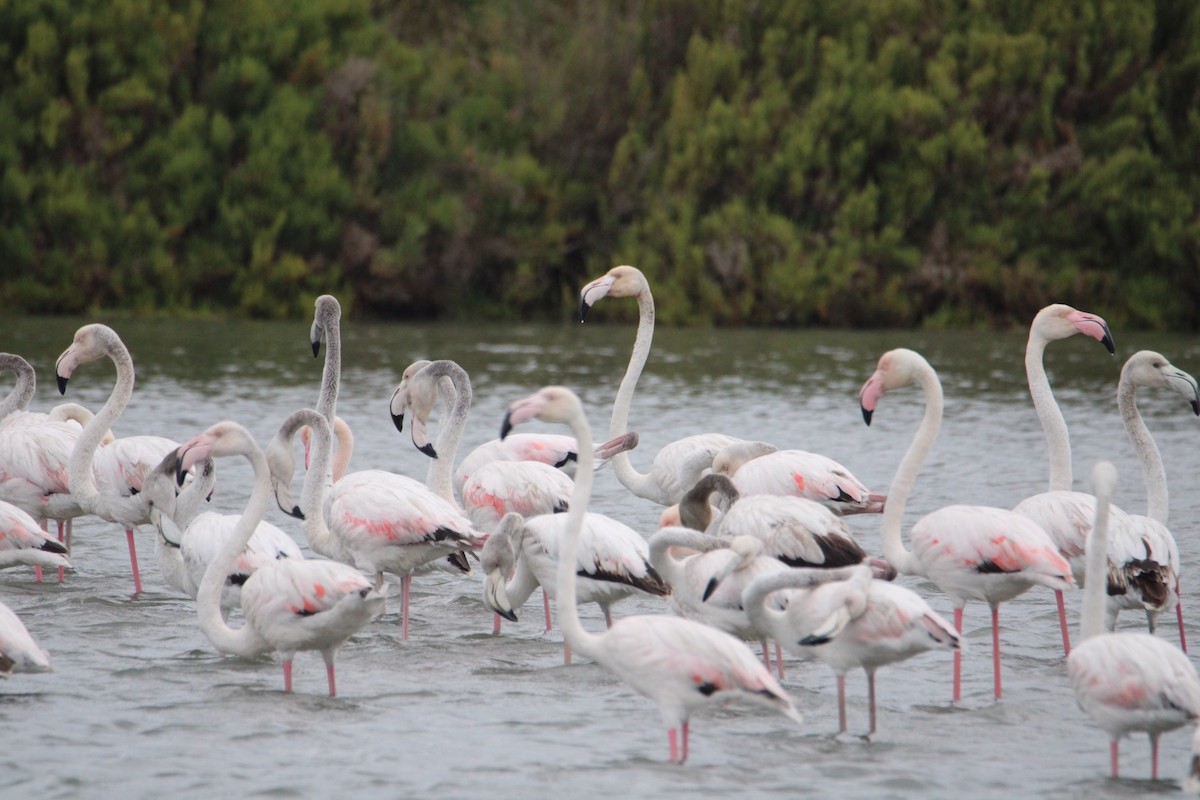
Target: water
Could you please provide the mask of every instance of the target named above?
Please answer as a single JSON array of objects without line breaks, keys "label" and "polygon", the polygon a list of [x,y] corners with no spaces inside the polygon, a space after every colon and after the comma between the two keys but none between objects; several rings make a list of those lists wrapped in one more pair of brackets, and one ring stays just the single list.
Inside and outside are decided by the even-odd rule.
[{"label": "water", "polygon": [[[199,631],[193,602],[170,591],[156,573],[149,529],[138,534],[146,592],[135,600],[123,536],[113,525],[85,520],[76,524],[75,572],[64,585],[34,583],[29,568],[0,572],[0,593],[54,658],[54,674],[17,676],[0,686],[5,797],[271,797],[554,797],[635,792],[648,796],[725,797],[839,796],[856,798],[1127,797],[1176,793],[1187,764],[1190,731],[1178,730],[1162,739],[1161,782],[1151,783],[1146,738],[1124,740],[1121,781],[1107,780],[1107,738],[1077,709],[1066,676],[1050,591],[1034,589],[1001,609],[1005,699],[992,703],[988,615],[983,605],[968,606],[963,703],[950,706],[950,654],[929,653],[879,672],[880,732],[869,742],[852,734],[838,738],[833,676],[824,666],[790,661],[786,685],[806,719],[800,727],[777,715],[737,705],[693,718],[691,759],[685,768],[665,765],[666,739],[655,707],[593,664],[562,667],[559,634],[542,634],[537,595],[497,638],[479,600],[482,578],[435,574],[415,579],[412,638],[400,641],[398,601],[341,649],[338,698],[327,698],[323,665],[315,652],[297,656],[294,694],[284,695],[278,662],[219,657]],[[906,524],[951,501],[1010,506],[1046,486],[1047,466],[1042,437],[1023,383],[1023,335],[660,330],[630,418],[642,441],[632,460],[643,470],[664,442],[707,429],[823,452],[843,462],[874,490],[884,491],[922,411],[916,391],[888,395],[869,429],[860,419],[856,393],[882,351],[901,344],[922,351],[939,370],[947,395],[946,423],[910,501]],[[602,434],[633,337],[632,326],[405,326],[346,322],[341,413],[357,432],[353,469],[384,468],[423,478],[428,462],[392,426],[385,406],[404,366],[418,358],[454,358],[472,375],[476,397],[462,452],[496,435],[506,404],[550,382],[578,390],[595,428]],[[183,441],[224,417],[242,421],[265,443],[286,413],[315,401],[321,366],[307,344],[308,323],[113,322],[135,355],[139,385],[115,432],[152,433]],[[1134,336],[1117,332],[1118,360],[1081,337],[1051,346],[1048,365],[1071,430],[1077,486],[1099,457],[1115,460],[1123,478],[1116,501],[1133,512],[1144,510],[1144,488],[1115,406],[1115,386],[1123,357],[1144,346],[1159,350],[1185,370],[1200,372],[1200,341],[1192,337]],[[1200,510],[1198,424],[1178,396],[1143,396],[1141,406],[1166,460],[1192,640],[1199,641],[1194,591],[1200,556],[1193,519]],[[34,410],[54,405],[53,361],[69,343],[79,320],[10,320],[0,347],[31,359],[40,379]],[[592,507],[651,534],[661,509],[631,496],[606,472],[600,474]],[[66,397],[98,409],[112,388],[113,367],[102,361],[77,370]],[[246,499],[249,470],[233,460],[220,465],[216,508],[236,512]],[[849,675],[850,734],[866,730],[865,678]],[[879,553],[878,518],[858,517],[850,522],[866,548]],[[662,602],[646,598],[619,605],[616,614],[667,613]],[[934,587],[906,577],[945,616],[952,606]],[[300,536],[297,524],[274,513],[269,519]],[[600,627],[599,612],[583,608],[585,626]],[[1159,634],[1177,642],[1173,621],[1164,621]],[[1141,621],[1126,613],[1122,628],[1141,628]]]}]

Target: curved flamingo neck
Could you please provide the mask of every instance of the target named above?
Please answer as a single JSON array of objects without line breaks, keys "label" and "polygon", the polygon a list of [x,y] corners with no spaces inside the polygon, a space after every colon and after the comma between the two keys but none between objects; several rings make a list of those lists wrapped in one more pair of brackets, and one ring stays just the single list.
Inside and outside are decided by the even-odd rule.
[{"label": "curved flamingo neck", "polygon": [[197,593],[197,605],[201,630],[215,647],[223,653],[244,656],[258,655],[271,649],[247,623],[237,629],[230,628],[220,613],[220,602],[227,576],[235,566],[239,555],[249,542],[266,510],[271,491],[266,460],[261,450],[251,440],[243,443],[238,454],[244,455],[251,464],[254,475],[254,485],[247,504],[232,533],[216,556],[207,567]]},{"label": "curved flamingo neck", "polygon": [[27,409],[31,402],[36,388],[36,376],[33,368],[23,357],[5,353],[0,355],[0,369],[12,371],[15,375],[17,383],[0,404],[0,421],[14,412]]},{"label": "curved flamingo neck", "polygon": [[909,494],[921,469],[938,435],[943,413],[943,392],[937,376],[928,364],[923,364],[918,371],[917,380],[924,394],[925,408],[921,423],[898,467],[890,488],[881,521],[881,536],[885,557],[898,572],[921,575],[924,571],[920,561],[903,546],[901,532],[903,515]]},{"label": "curved flamingo neck", "polygon": [[316,406],[316,410],[333,426],[340,385],[341,361],[341,350],[339,314],[329,314],[321,323],[325,333],[326,353],[322,376],[322,381]]},{"label": "curved flamingo neck", "polygon": [[444,399],[443,413],[445,421],[440,427],[436,448],[439,457],[432,460],[427,477],[427,484],[434,493],[458,507],[453,495],[452,484],[454,461],[473,399],[473,392],[468,374],[461,366],[451,361],[436,361],[426,367],[438,381],[439,393]]},{"label": "curved flamingo neck", "polygon": [[[624,434],[628,428],[628,421],[633,397],[637,384],[644,369],[651,348],[655,324],[655,311],[652,293],[648,287],[637,295],[639,314],[639,324],[629,362],[615,399],[609,427],[609,438],[614,438]],[[658,489],[648,474],[639,473],[632,464],[628,451],[623,451],[611,457],[610,462],[619,482],[632,492],[643,497],[657,495]]]},{"label": "curved flamingo neck", "polygon": [[77,440],[68,464],[68,479],[72,495],[86,512],[104,517],[112,516],[103,508],[104,501],[99,492],[93,472],[93,461],[96,450],[126,406],[132,395],[135,382],[134,365],[128,350],[120,339],[115,337],[105,343],[105,354],[115,363],[117,378],[110,396],[101,409],[87,424]]},{"label": "curved flamingo neck", "polygon": [[537,581],[529,571],[527,564],[523,563],[522,542],[525,533],[523,521],[521,525],[499,534],[503,540],[501,546],[506,547],[514,565],[513,575],[505,582],[505,594],[512,608],[522,607],[539,585]]},{"label": "curved flamingo neck", "polygon": [[1147,494],[1147,516],[1164,525],[1168,524],[1169,508],[1169,497],[1164,464],[1159,450],[1136,405],[1136,387],[1131,381],[1125,380],[1123,375],[1118,387],[1118,407],[1128,435],[1135,448],[1140,463]]},{"label": "curved flamingo neck", "polygon": [[301,409],[291,414],[285,421],[282,429],[289,446],[296,431],[307,424],[312,430],[313,446],[309,465],[303,480],[299,505],[304,516],[303,529],[310,546],[317,553],[338,560],[345,560],[340,544],[328,526],[324,508],[332,478],[330,461],[332,445],[330,428],[323,415],[311,409]]},{"label": "curved flamingo neck", "polygon": [[565,640],[579,653],[594,660],[601,651],[602,637],[586,631],[581,624],[578,614],[576,594],[578,547],[586,510],[592,490],[594,464],[593,443],[590,428],[580,411],[567,420],[579,446],[577,468],[566,524],[566,534],[560,550],[556,576],[557,598],[560,624]]},{"label": "curved flamingo neck", "polygon": [[706,552],[727,546],[727,542],[692,529],[674,529],[668,528],[659,531],[650,537],[648,559],[655,570],[672,587],[681,586],[686,577],[683,569],[684,560],[673,557],[670,552],[671,547],[685,547],[702,552]]},{"label": "curved flamingo neck", "polygon": [[336,484],[346,473],[353,453],[354,443],[354,437],[350,426],[341,418],[335,416],[334,429],[337,441],[336,450],[333,455],[332,462],[332,481]]},{"label": "curved flamingo neck", "polygon": [[858,577],[863,580],[864,589],[869,586],[870,572],[863,573],[859,567],[843,567],[831,569],[796,568],[756,578],[743,592],[742,601],[752,627],[763,635],[777,639],[791,638],[792,633],[784,628],[787,617],[786,612],[766,606],[766,599],[775,592],[788,589],[810,589],[830,582],[848,580]]},{"label": "curved flamingo neck", "polygon": [[1072,489],[1073,481],[1069,435],[1065,419],[1055,398],[1044,365],[1044,355],[1047,339],[1037,333],[1035,328],[1030,331],[1025,357],[1025,366],[1028,386],[1033,403],[1047,441],[1050,466],[1049,491],[1068,491]]}]

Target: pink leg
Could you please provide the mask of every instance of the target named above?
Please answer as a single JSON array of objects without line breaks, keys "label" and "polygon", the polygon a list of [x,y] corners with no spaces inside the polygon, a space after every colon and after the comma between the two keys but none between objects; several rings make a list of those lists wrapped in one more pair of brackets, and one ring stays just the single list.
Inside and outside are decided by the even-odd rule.
[{"label": "pink leg", "polygon": [[336,697],[335,665],[331,660],[327,665],[327,672],[329,691],[329,697]]},{"label": "pink leg", "polygon": [[1178,579],[1176,584],[1177,602],[1177,622],[1179,633],[1181,649],[1185,654],[1187,652],[1186,637],[1182,607],[1182,599]]},{"label": "pink leg", "polygon": [[494,618],[493,635],[499,635],[501,630],[501,617],[498,613],[494,613]]},{"label": "pink leg", "polygon": [[135,587],[135,596],[142,594],[142,587],[139,570],[133,533],[133,529],[127,529],[126,533],[129,552]]},{"label": "pink leg", "polygon": [[1152,764],[1152,771],[1151,780],[1158,781],[1158,773],[1159,737],[1157,733],[1150,733]]},{"label": "pink leg", "polygon": [[1069,633],[1065,609],[1064,596],[1062,590],[1055,590],[1055,594],[1065,655],[1070,655],[1070,644]]},{"label": "pink leg", "polygon": [[73,519],[69,519],[66,521],[65,534],[65,545],[69,553],[72,546]]},{"label": "pink leg", "polygon": [[777,673],[780,680],[783,680],[785,676],[785,670],[782,658],[782,649],[778,639],[775,642],[775,652],[777,669]]},{"label": "pink leg", "polygon": [[290,659],[283,661],[284,681],[284,691],[288,693],[292,692],[292,662]]},{"label": "pink leg", "polygon": [[764,666],[769,672],[771,668],[771,660],[768,639],[762,639],[761,642]]},{"label": "pink leg", "polygon": [[550,632],[552,629],[552,622],[550,605],[550,601],[547,593],[543,587],[542,593],[544,609],[545,627],[545,632]]},{"label": "pink leg", "polygon": [[610,608],[605,605],[602,609],[604,616],[606,624],[606,628],[611,628],[613,622]]},{"label": "pink leg", "polygon": [[[956,649],[954,653],[953,696],[953,702],[958,703],[961,699],[961,680],[962,658],[961,649]],[[957,607],[954,612],[954,625],[961,638],[963,629],[963,607]]]},{"label": "pink leg", "polygon": [[35,565],[34,569],[35,575],[35,582],[40,583],[43,579],[43,571],[41,565]]},{"label": "pink leg", "polygon": [[572,664],[572,651],[570,645],[564,639],[564,664],[568,666]]},{"label": "pink leg", "polygon": [[1114,779],[1119,777],[1118,762],[1119,762],[1118,753],[1118,740],[1113,740],[1110,744],[1111,775]]},{"label": "pink leg", "polygon": [[670,753],[669,759],[670,763],[679,763],[677,733],[677,729],[673,728],[668,730],[668,737]]},{"label": "pink leg", "polygon": [[876,731],[876,707],[875,684],[875,674],[873,670],[867,670],[868,688],[869,712],[870,726],[868,736],[873,735]]},{"label": "pink leg", "polygon": [[[67,548],[69,553],[69,545],[66,541],[64,533],[70,521],[58,520],[57,525],[59,542],[64,544]],[[65,579],[65,568],[60,566],[58,570],[57,578],[59,583],[63,583]]]},{"label": "pink leg", "polygon": [[998,606],[993,606],[991,610],[992,616],[992,625],[994,680],[994,694],[995,700],[1000,700],[1002,695],[1001,684],[1000,651],[999,626],[998,623]]},{"label": "pink leg", "polygon": [[402,639],[407,640],[409,633],[409,613],[410,591],[411,575],[404,575],[402,578],[402,597],[401,601],[402,607]]},{"label": "pink leg", "polygon": [[847,728],[847,718],[845,696],[845,674],[838,674],[836,678],[838,697],[839,734],[846,732]]},{"label": "pink leg", "polygon": [[685,720],[681,726],[682,734],[682,756],[679,764],[685,763],[688,757],[689,739],[689,723]]}]

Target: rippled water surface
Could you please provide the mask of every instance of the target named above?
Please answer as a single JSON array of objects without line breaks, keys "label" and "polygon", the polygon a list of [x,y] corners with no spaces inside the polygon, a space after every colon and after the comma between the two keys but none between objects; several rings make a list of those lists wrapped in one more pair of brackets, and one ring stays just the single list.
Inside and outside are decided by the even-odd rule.
[{"label": "rippled water surface", "polygon": [[[932,652],[879,672],[880,730],[870,742],[851,734],[838,739],[833,675],[821,665],[791,661],[786,682],[806,720],[802,726],[756,708],[732,706],[693,719],[691,759],[685,768],[665,765],[667,741],[655,707],[592,663],[563,667],[559,634],[543,634],[536,596],[499,638],[481,604],[481,576],[427,575],[414,580],[414,621],[410,640],[400,641],[398,599],[339,652],[339,698],[327,698],[323,664],[315,652],[297,655],[294,694],[284,694],[278,662],[220,657],[199,631],[193,602],[168,589],[156,572],[150,528],[138,534],[146,593],[134,600],[124,535],[110,524],[84,520],[75,525],[74,573],[65,584],[35,583],[27,567],[0,572],[0,594],[51,654],[57,671],[0,682],[0,716],[4,730],[2,795],[13,797],[507,797],[542,798],[626,793],[688,797],[1131,797],[1176,793],[1187,762],[1190,731],[1163,737],[1160,782],[1150,783],[1146,737],[1123,742],[1121,781],[1107,780],[1107,739],[1077,708],[1067,681],[1050,591],[1034,589],[1001,609],[1005,698],[993,704],[987,608],[968,605],[963,703],[950,706],[950,654]],[[910,500],[905,524],[951,501],[1012,506],[1047,484],[1047,456],[1022,376],[1023,335],[660,330],[629,421],[642,440],[632,459],[643,470],[661,445],[686,434],[713,430],[823,452],[843,462],[874,490],[884,491],[922,411],[915,390],[888,395],[868,429],[859,416],[856,393],[884,349],[903,345],[922,351],[940,372],[948,400],[942,434]],[[344,380],[338,410],[357,432],[352,469],[384,468],[423,478],[428,462],[391,426],[386,404],[404,366],[417,358],[454,358],[472,375],[476,399],[460,454],[496,434],[506,404],[548,383],[565,383],[581,393],[594,428],[603,433],[634,334],[629,325],[472,327],[344,323]],[[237,419],[265,443],[288,411],[315,403],[321,367],[308,345],[308,324],[106,322],[116,328],[134,353],[139,379],[132,401],[115,428],[118,434],[152,433],[183,441],[223,418]],[[1144,511],[1144,488],[1114,402],[1121,360],[1142,346],[1159,350],[1186,371],[1200,372],[1200,339],[1116,333],[1118,359],[1081,337],[1051,346],[1047,362],[1072,433],[1077,487],[1099,457],[1116,461],[1123,480],[1116,500],[1129,511]],[[1195,588],[1200,559],[1195,520],[1200,508],[1200,424],[1178,396],[1142,396],[1141,407],[1166,459],[1191,639],[1200,641]],[[80,320],[10,321],[0,348],[26,356],[39,371],[35,411],[58,403],[52,368]],[[591,505],[650,535],[661,509],[630,495],[605,471]],[[81,366],[69,384],[67,398],[98,409],[113,386],[111,363]],[[236,512],[246,500],[249,469],[231,460],[220,464],[215,508]],[[866,731],[865,678],[849,675],[850,732]],[[868,550],[879,552],[878,517],[856,517],[850,523]],[[617,614],[668,612],[662,602],[645,598],[617,606]],[[952,605],[930,585],[903,578],[948,617]],[[298,526],[275,512],[268,519],[301,537]],[[594,607],[583,609],[585,626],[603,625]],[[1159,635],[1177,642],[1174,621],[1165,621]],[[1126,613],[1121,627],[1140,628],[1141,621]]]}]

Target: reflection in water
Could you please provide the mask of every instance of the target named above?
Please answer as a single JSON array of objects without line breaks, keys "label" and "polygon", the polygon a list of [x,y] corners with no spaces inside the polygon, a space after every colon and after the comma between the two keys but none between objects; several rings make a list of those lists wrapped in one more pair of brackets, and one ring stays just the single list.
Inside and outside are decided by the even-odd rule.
[{"label": "reflection in water", "polygon": [[[57,672],[5,681],[0,711],[9,733],[3,757],[6,785],[22,796],[280,795],[472,797],[499,790],[502,796],[545,797],[637,791],[643,794],[733,797],[791,796],[811,785],[817,794],[856,797],[1130,796],[1148,788],[1139,781],[1107,782],[1102,735],[1076,707],[1066,679],[1050,592],[1035,589],[1003,609],[1005,699],[992,704],[987,609],[968,605],[963,706],[949,708],[950,657],[933,652],[880,672],[880,734],[871,742],[829,739],[836,726],[835,687],[822,665],[792,664],[786,684],[807,720],[803,727],[741,708],[720,712],[720,724],[698,717],[689,767],[680,769],[658,763],[665,749],[654,708],[592,664],[562,667],[558,635],[542,633],[534,603],[496,638],[480,601],[481,579],[434,574],[415,580],[413,638],[400,642],[397,602],[341,650],[338,699],[324,697],[324,665],[311,653],[296,659],[296,695],[281,695],[273,661],[219,658],[198,630],[193,603],[170,592],[146,563],[146,596],[130,601],[123,535],[112,526],[85,520],[76,527],[75,574],[63,585],[34,583],[27,569],[3,572],[0,593],[52,655]],[[629,417],[642,442],[631,458],[643,470],[663,443],[707,429],[822,452],[846,464],[874,490],[884,491],[922,411],[918,394],[898,392],[869,429],[858,414],[857,392],[884,350],[901,345],[920,350],[939,371],[946,391],[946,423],[909,502],[905,528],[921,514],[954,501],[1010,506],[1046,485],[1046,453],[1022,376],[1023,333],[660,330]],[[462,451],[496,435],[506,403],[548,383],[566,383],[581,393],[594,428],[604,430],[633,339],[633,324],[491,325],[394,325],[343,320],[345,366],[339,410],[358,434],[352,469],[384,468],[423,478],[429,464],[392,426],[386,404],[403,368],[418,358],[453,358],[471,373],[476,397]],[[139,383],[117,433],[154,433],[183,441],[222,418],[238,419],[265,442],[288,411],[315,403],[322,361],[311,356],[307,320],[290,323],[109,320],[134,353]],[[1094,342],[1066,341],[1049,348],[1047,365],[1072,433],[1077,477],[1101,456],[1116,461],[1122,477],[1116,501],[1130,511],[1144,510],[1144,488],[1115,407],[1115,386],[1123,358],[1142,346],[1160,350],[1182,368],[1200,372],[1200,343],[1196,339],[1116,333],[1119,358],[1109,358]],[[1200,551],[1191,521],[1200,513],[1198,423],[1174,397],[1147,396],[1140,403],[1166,459],[1186,602]],[[81,321],[57,318],[9,320],[0,349],[23,354],[39,372],[35,411],[59,403],[52,367]],[[593,507],[649,535],[660,509],[623,491],[610,473],[600,473]],[[98,409],[110,391],[115,373],[105,361],[80,367],[71,382],[67,398]],[[213,509],[236,511],[245,501],[250,472],[239,464],[222,464]],[[1162,773],[1175,779],[1185,773],[1188,737],[1180,731],[1163,738]],[[1123,775],[1148,776],[1148,749],[1140,739],[1124,748]],[[878,553],[877,517],[850,520],[866,549]],[[850,676],[851,720],[864,719],[866,693],[860,676]],[[945,615],[949,601],[923,581],[903,580]],[[666,613],[664,604],[646,598],[618,613]],[[299,536],[299,526],[276,515],[271,521]],[[603,623],[585,608],[585,625]]]}]

